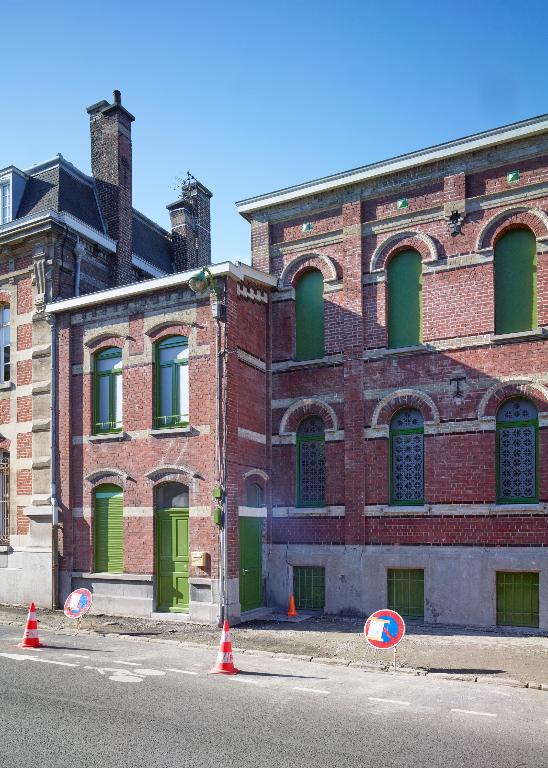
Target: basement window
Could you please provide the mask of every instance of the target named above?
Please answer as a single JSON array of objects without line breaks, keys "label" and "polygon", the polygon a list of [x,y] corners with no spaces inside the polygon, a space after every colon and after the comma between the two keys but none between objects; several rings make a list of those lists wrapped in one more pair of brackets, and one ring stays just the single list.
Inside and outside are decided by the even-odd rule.
[{"label": "basement window", "polygon": [[301,610],[316,611],[323,611],[325,606],[325,568],[313,566],[293,566],[293,593],[297,609]]}]

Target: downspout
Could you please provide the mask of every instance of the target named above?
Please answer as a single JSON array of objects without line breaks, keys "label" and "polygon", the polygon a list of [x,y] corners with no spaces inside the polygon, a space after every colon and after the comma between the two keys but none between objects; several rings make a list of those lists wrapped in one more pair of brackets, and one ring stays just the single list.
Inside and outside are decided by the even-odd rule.
[{"label": "downspout", "polygon": [[51,328],[51,355],[50,378],[51,385],[50,404],[50,463],[51,481],[50,490],[52,517],[52,608],[56,609],[58,605],[58,511],[56,495],[56,478],[57,410],[57,334],[56,317],[53,313],[49,318]]},{"label": "downspout", "polygon": [[73,251],[75,258],[74,287],[74,297],[80,297],[81,264],[82,258],[85,254],[85,247],[78,237],[75,247]]},{"label": "downspout", "polygon": [[[216,429],[217,433],[216,458],[216,467],[219,484],[222,490],[222,524],[220,530],[219,588],[218,621],[220,627],[228,616],[228,549],[226,481],[227,474],[226,455],[226,414],[224,406],[225,398],[222,385],[226,386],[226,376],[223,380],[225,351],[223,347],[221,337],[223,314],[223,299],[227,294],[222,280],[219,280],[219,287],[215,291],[214,303],[212,307],[216,323]],[[226,313],[225,316],[225,345],[226,343]]]}]

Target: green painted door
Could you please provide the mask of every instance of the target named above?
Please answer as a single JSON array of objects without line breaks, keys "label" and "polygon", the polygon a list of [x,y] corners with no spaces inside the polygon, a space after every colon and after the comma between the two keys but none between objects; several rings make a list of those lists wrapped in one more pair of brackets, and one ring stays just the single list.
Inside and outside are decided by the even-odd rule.
[{"label": "green painted door", "polygon": [[506,626],[539,627],[539,574],[531,572],[496,572],[496,616],[497,624]]},{"label": "green painted door", "polygon": [[95,572],[123,573],[123,496],[122,489],[114,485],[106,484],[98,487],[95,492],[94,515],[94,532]]},{"label": "green painted door", "polygon": [[240,576],[239,580],[240,602],[242,612],[257,608],[263,605],[262,594],[262,518],[242,517],[239,520],[240,564]]},{"label": "green painted door", "polygon": [[422,262],[420,254],[416,251],[411,250],[396,254],[390,261],[387,268],[387,285],[388,343],[390,348],[398,348],[417,345],[421,343],[421,296]]},{"label": "green painted door", "polygon": [[495,247],[494,265],[495,281],[495,329],[497,334],[502,334],[530,330],[537,326],[536,273],[536,238],[531,231],[524,229],[516,229],[508,232],[499,239]]},{"label": "green painted door", "polygon": [[388,607],[392,610],[396,611],[406,619],[424,619],[424,571],[421,569],[388,569]]},{"label": "green painted door", "polygon": [[314,269],[304,273],[297,283],[295,291],[296,347],[296,360],[308,360],[321,358],[325,355],[324,336],[324,291],[323,274],[318,270]]},{"label": "green painted door", "polygon": [[157,610],[165,612],[183,612],[188,609],[189,599],[189,589],[188,578],[189,568],[188,533],[188,510],[180,509],[157,510],[156,517],[157,559]]}]

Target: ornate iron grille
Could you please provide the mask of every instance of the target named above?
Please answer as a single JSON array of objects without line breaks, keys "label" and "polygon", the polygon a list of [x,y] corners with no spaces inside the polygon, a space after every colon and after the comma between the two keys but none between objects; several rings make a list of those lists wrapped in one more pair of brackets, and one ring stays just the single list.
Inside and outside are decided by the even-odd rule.
[{"label": "ornate iron grille", "polygon": [[323,504],[325,499],[325,448],[323,439],[316,440],[304,441],[299,445],[299,457],[300,461],[299,470],[300,491],[299,496],[299,501],[301,505],[306,505]]},{"label": "ornate iron grille", "polygon": [[416,502],[422,500],[423,496],[424,469],[423,452],[423,437],[422,433],[394,435],[392,439],[392,494],[394,502]]},{"label": "ornate iron grille", "polygon": [[0,456],[0,544],[7,544],[9,540],[10,526],[9,484],[9,456],[4,454]]},{"label": "ornate iron grille", "polygon": [[500,497],[506,499],[530,499],[536,497],[536,430],[534,426],[516,426],[499,429],[499,465]]}]

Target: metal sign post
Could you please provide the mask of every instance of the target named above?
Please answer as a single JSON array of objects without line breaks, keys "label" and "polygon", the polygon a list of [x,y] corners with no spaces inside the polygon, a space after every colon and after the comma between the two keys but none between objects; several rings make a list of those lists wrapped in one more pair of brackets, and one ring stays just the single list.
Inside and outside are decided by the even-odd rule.
[{"label": "metal sign post", "polygon": [[374,648],[384,650],[393,648],[393,658],[394,672],[397,672],[397,645],[402,639],[405,633],[405,623],[403,618],[396,612],[389,609],[383,609],[373,613],[367,620],[364,627],[364,635],[367,642]]}]

